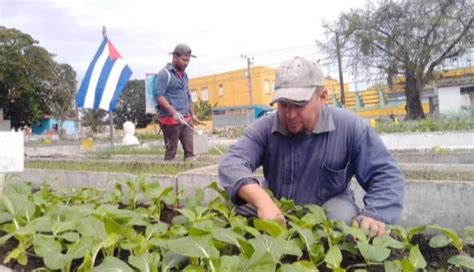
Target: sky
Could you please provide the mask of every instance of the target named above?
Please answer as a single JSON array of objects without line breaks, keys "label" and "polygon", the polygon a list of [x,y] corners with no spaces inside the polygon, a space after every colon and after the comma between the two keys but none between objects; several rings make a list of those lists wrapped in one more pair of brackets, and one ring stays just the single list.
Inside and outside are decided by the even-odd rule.
[{"label": "sky", "polygon": [[[77,79],[79,83],[102,40],[102,26],[106,27],[107,35],[133,71],[131,79],[143,79],[147,73],[158,72],[172,58],[169,54],[178,43],[187,43],[198,58],[192,59],[187,69],[190,78],[247,68],[247,61],[242,55],[253,57],[253,65],[276,67],[284,61],[296,56],[302,56],[316,60],[322,58],[315,43],[316,39],[327,40],[322,25],[323,21],[332,22],[343,12],[347,12],[352,8],[363,8],[366,0],[336,0],[328,1],[304,0],[283,1],[279,0],[183,0],[179,1],[137,0],[0,0],[0,25],[9,28],[15,28],[32,36],[43,47],[54,54],[57,62],[70,64],[77,73]],[[334,77],[338,77],[335,64],[328,72]]]}]

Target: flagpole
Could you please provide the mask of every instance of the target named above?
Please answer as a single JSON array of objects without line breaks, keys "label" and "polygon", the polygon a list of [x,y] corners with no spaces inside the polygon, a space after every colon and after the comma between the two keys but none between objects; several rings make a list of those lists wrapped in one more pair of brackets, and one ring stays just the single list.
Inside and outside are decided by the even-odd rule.
[{"label": "flagpole", "polygon": [[[114,134],[113,117],[113,113],[110,109],[109,111],[109,123],[110,137],[110,141],[112,148],[114,145]],[[103,38],[106,38],[107,36],[106,31],[106,27],[104,26],[102,26],[102,32]]]}]

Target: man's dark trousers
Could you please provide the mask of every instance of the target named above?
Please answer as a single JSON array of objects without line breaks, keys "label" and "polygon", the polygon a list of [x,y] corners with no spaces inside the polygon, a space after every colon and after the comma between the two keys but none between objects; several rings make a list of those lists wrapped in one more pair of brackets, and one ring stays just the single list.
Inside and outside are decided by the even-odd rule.
[{"label": "man's dark trousers", "polygon": [[161,126],[163,132],[166,150],[165,155],[165,160],[173,160],[175,157],[177,151],[178,141],[180,141],[182,145],[184,152],[184,160],[194,157],[193,150],[193,131],[191,127],[186,125],[179,124],[175,125],[168,126],[164,125]]}]

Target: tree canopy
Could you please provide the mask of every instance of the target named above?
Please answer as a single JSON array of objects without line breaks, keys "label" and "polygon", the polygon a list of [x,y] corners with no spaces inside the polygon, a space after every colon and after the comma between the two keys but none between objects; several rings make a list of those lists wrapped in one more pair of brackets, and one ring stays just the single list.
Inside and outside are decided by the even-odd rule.
[{"label": "tree canopy", "polygon": [[145,80],[129,80],[125,88],[120,97],[117,105],[116,114],[114,121],[117,127],[121,128],[125,121],[130,121],[134,123],[139,127],[145,127],[152,122],[152,116],[146,114],[145,109]]},{"label": "tree canopy", "polygon": [[11,120],[12,126],[16,128],[31,125],[33,121],[38,119],[45,114],[53,114],[61,119],[74,115],[74,94],[76,89],[75,72],[70,65],[57,63],[53,60],[54,55],[50,53],[44,48],[39,46],[39,42],[35,40],[29,35],[18,30],[0,26],[0,105],[4,110],[4,117]]},{"label": "tree canopy", "polygon": [[467,48],[474,46],[474,29],[473,24],[474,6],[471,0],[404,0],[400,1],[382,0],[375,3],[371,1],[362,9],[357,9],[341,14],[337,20],[324,26],[331,38],[325,42],[318,42],[322,49],[332,57],[336,56],[335,47],[335,32],[339,35],[343,58],[352,72],[360,74],[364,71],[374,74],[380,73],[387,77],[389,86],[393,81],[396,76],[403,79],[407,104],[407,119],[414,119],[424,118],[421,102],[421,94],[426,84],[434,79],[435,68],[447,59],[459,56],[465,52]]}]

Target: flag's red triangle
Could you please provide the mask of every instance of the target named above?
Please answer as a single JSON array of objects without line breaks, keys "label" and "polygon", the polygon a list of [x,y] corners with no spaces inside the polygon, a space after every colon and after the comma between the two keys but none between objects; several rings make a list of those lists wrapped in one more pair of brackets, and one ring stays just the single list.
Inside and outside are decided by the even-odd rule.
[{"label": "flag's red triangle", "polygon": [[111,60],[115,60],[119,58],[121,58],[121,56],[114,46],[110,40],[108,40],[109,55],[111,59]]}]

